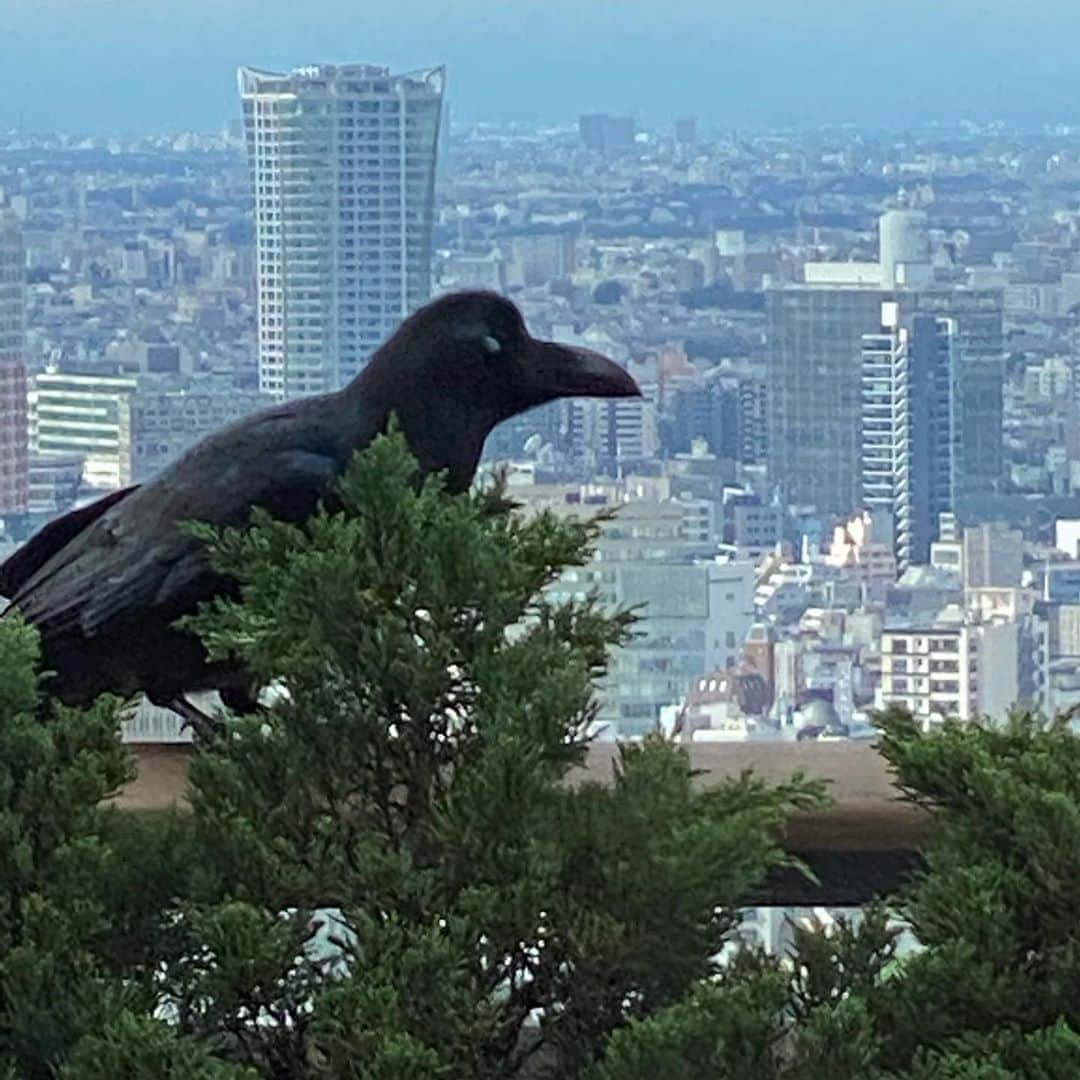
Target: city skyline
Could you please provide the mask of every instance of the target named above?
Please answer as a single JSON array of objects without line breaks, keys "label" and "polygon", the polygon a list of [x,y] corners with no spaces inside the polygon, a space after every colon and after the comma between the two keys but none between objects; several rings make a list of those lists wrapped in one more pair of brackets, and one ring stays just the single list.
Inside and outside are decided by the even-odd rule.
[{"label": "city skyline", "polygon": [[[866,129],[713,137],[696,108],[651,129],[617,108],[581,109],[566,127],[471,125],[455,106],[456,124],[439,149],[430,264],[432,295],[484,287],[510,296],[533,334],[608,355],[630,371],[643,397],[614,404],[572,403],[522,414],[487,441],[487,462],[510,467],[516,500],[533,509],[627,507],[604,531],[604,558],[566,578],[569,593],[596,585],[618,602],[650,605],[644,639],[615,658],[616,697],[603,696],[610,733],[634,736],[657,725],[688,740],[858,738],[872,733],[867,711],[904,691],[905,672],[880,668],[884,629],[928,637],[937,625],[963,625],[982,666],[968,687],[907,687],[968,710],[1002,711],[1013,699],[1066,707],[1080,698],[1080,669],[1064,630],[1080,613],[1080,335],[1080,139],[1064,129],[1033,136],[962,127],[883,136]],[[364,49],[339,86],[314,51],[299,74],[270,76],[267,99],[249,98],[255,189],[240,116],[225,130],[144,138],[0,136],[0,188],[26,239],[27,513],[7,516],[0,545],[10,550],[44,522],[117,488],[153,477],[198,440],[280,397],[295,397],[340,380],[420,297],[400,293],[409,206],[422,227],[427,200],[402,200],[404,180],[430,177],[431,124],[397,111],[388,57]],[[259,347],[291,336],[304,378],[271,381]],[[995,560],[1004,533],[977,530],[1004,520],[1014,558]],[[898,300],[900,321],[882,319],[881,301]],[[355,96],[370,72],[371,98]]]}]

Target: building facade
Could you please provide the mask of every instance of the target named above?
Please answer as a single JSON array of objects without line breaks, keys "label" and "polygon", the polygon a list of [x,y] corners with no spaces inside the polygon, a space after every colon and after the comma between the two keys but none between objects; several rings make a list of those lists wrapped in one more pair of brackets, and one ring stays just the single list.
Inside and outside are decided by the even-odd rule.
[{"label": "building facade", "polygon": [[1011,529],[1000,523],[983,523],[963,529],[963,556],[964,584],[966,589],[989,588],[1013,588],[1020,585],[1023,569],[1023,532],[1018,529]]},{"label": "building facade", "polygon": [[35,470],[47,488],[54,474],[81,460],[82,484],[91,489],[109,489],[147,481],[208,434],[238,420],[271,402],[267,396],[254,391],[235,390],[228,381],[209,376],[133,374],[116,371],[47,371],[35,377],[31,401],[31,440],[35,453]]},{"label": "building facade", "polygon": [[19,516],[28,512],[28,427],[26,371],[24,354],[25,338],[25,260],[20,223],[13,212],[0,207],[0,517]]},{"label": "building facade", "polygon": [[206,436],[272,403],[268,396],[255,391],[237,390],[215,379],[203,377],[172,380],[143,379],[130,402],[130,454],[133,483],[141,483],[151,479],[170,463]]},{"label": "building facade", "polygon": [[880,326],[881,303],[890,297],[879,289],[859,287],[826,287],[810,286],[777,288],[766,293],[768,347],[768,459],[770,480],[780,486],[788,502],[813,506],[823,514],[847,515],[860,505],[862,404],[861,362],[862,336]]},{"label": "building facade", "polygon": [[977,638],[967,626],[886,630],[882,636],[882,675],[881,690],[883,703],[903,705],[926,726],[947,717],[969,720],[978,713],[977,683],[979,655]]},{"label": "building facade", "polygon": [[445,73],[441,67],[399,75],[371,64],[304,66],[284,75],[242,67],[238,76],[253,183],[257,245],[259,365],[259,390],[279,399],[336,390],[352,378],[401,320],[430,297],[435,170]]},{"label": "building facade", "polygon": [[864,335],[862,347],[862,480],[864,505],[872,511],[884,511],[892,516],[897,567],[902,574],[910,564],[927,564],[941,514],[954,511],[957,467],[956,323],[952,320],[920,315],[904,320],[899,301],[882,302],[881,324],[876,333]]},{"label": "building facade", "polygon": [[1003,292],[999,289],[920,289],[914,296],[914,309],[921,314],[951,320],[955,326],[957,408],[956,421],[958,426],[956,475],[958,496],[986,494],[998,489],[1004,469],[1003,427],[1005,368],[1003,321]]},{"label": "building facade", "polygon": [[[886,290],[870,285],[814,284],[773,289],[766,292],[769,385],[768,454],[770,477],[783,488],[789,501],[814,506],[822,513],[846,514],[861,503],[862,339],[880,330],[881,304],[899,302],[904,319],[930,318],[951,323],[949,347],[955,372],[955,477],[956,495],[986,493],[997,487],[1003,468],[1003,395],[1004,373],[1001,291],[990,289],[931,288]],[[927,344],[929,351],[942,346]]]},{"label": "building facade", "polygon": [[64,459],[81,458],[83,462],[83,484],[98,491],[119,488],[133,483],[131,444],[131,403],[137,387],[137,379],[133,375],[48,371],[35,376],[31,399],[31,426],[32,444],[37,455]]},{"label": "building facade", "polygon": [[921,317],[950,321],[955,372],[954,444],[957,449],[954,471],[957,496],[984,494],[996,490],[1003,472],[1003,401],[1004,375],[1003,292],[997,288],[969,288],[935,283],[924,213],[898,209],[884,214],[879,222],[880,252],[878,262],[807,262],[803,268],[805,282],[766,290],[769,393],[768,427],[770,476],[791,502],[815,506],[820,513],[846,515],[861,504],[861,346],[863,335],[879,332],[882,302],[898,301],[905,319]]},{"label": "building facade", "polygon": [[1001,720],[1021,697],[1021,670],[1022,621],[1001,619],[980,623],[947,623],[909,628],[887,629],[882,634],[880,704],[902,704],[927,728],[947,718],[969,720],[984,716]]}]

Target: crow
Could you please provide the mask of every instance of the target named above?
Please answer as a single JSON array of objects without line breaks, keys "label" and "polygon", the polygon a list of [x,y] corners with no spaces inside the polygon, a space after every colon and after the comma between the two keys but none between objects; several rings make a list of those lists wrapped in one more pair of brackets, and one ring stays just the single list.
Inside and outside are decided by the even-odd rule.
[{"label": "crow", "polygon": [[82,707],[106,691],[129,698],[141,691],[155,704],[170,708],[198,729],[209,720],[185,695],[215,689],[229,707],[245,712],[252,704],[250,680],[237,664],[210,663],[199,639],[174,624],[213,597],[233,594],[235,586],[211,570],[204,545],[182,528],[190,520],[225,526],[244,526],[255,506],[289,522],[302,522],[329,496],[353,457],[396,420],[423,474],[444,471],[448,491],[459,494],[471,485],[487,436],[496,424],[539,404],[570,396],[619,397],[640,395],[636,382],[619,365],[595,352],[532,338],[513,303],[491,292],[460,292],[441,297],[409,316],[343,390],[270,407],[207,436],[147,483],[115,491],[48,524],[0,567],[0,594],[40,632],[44,665],[53,674],[48,688],[63,703]]}]

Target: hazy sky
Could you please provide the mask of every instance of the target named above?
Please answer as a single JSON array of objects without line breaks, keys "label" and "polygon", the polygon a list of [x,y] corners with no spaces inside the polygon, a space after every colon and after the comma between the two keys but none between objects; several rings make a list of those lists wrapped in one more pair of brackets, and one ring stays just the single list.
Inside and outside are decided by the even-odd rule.
[{"label": "hazy sky", "polygon": [[443,62],[450,68],[448,94],[456,119],[570,119],[587,110],[629,110],[645,123],[661,123],[684,111],[725,127],[808,126],[845,121],[895,128],[925,120],[998,119],[1024,126],[1080,121],[1080,4],[1072,0],[724,0],[182,0],[0,0],[0,126],[92,132],[142,132],[216,128],[239,112],[234,73],[240,63],[279,69],[317,61],[364,60],[408,68]]}]

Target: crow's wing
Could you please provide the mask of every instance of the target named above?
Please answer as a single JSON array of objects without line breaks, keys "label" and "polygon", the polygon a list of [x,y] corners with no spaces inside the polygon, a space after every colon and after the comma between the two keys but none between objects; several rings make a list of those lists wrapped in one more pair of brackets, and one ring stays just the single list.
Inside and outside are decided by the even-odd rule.
[{"label": "crow's wing", "polygon": [[227,466],[210,456],[214,470],[203,469],[197,456],[187,462],[187,469],[171,470],[105,512],[29,579],[12,601],[45,636],[76,633],[89,638],[101,633],[109,623],[155,609],[177,618],[213,593],[219,582],[208,566],[204,545],[182,530],[184,521],[206,521],[216,525],[244,524],[253,506],[263,506],[276,516],[291,520],[304,520],[331,486],[341,467],[333,453],[289,448],[252,455],[241,451]]},{"label": "crow's wing", "polygon": [[11,556],[0,565],[0,597],[12,598],[39,569],[114,504],[125,498],[137,489],[136,485],[112,492],[93,502],[54,519],[37,532]]}]

